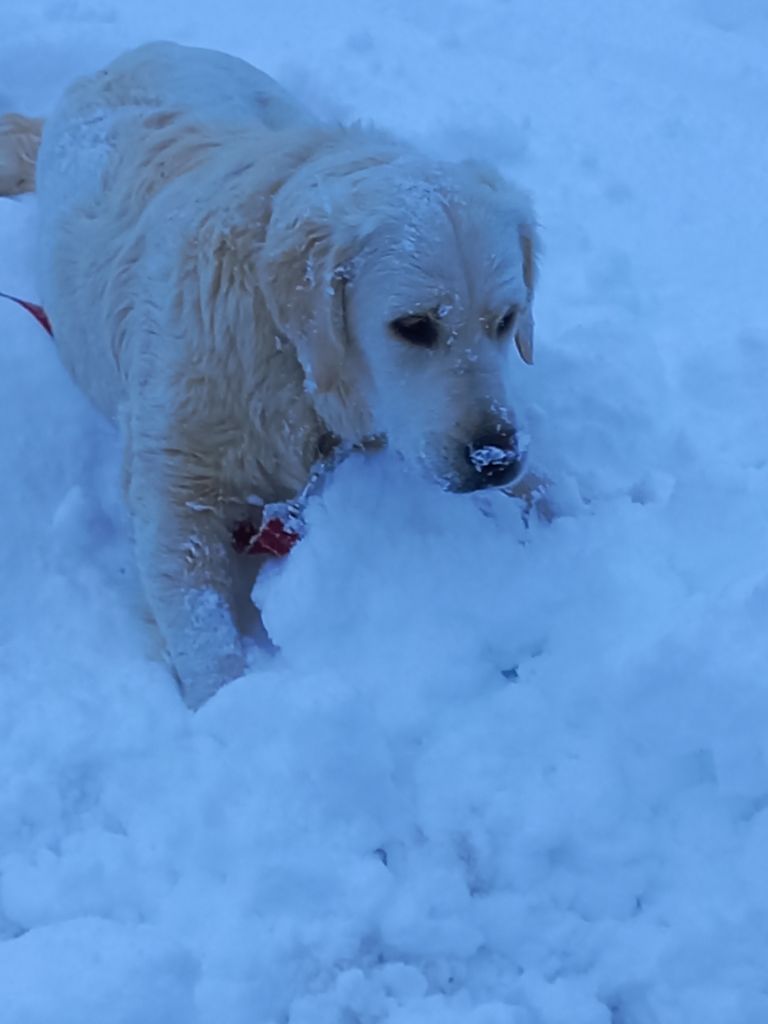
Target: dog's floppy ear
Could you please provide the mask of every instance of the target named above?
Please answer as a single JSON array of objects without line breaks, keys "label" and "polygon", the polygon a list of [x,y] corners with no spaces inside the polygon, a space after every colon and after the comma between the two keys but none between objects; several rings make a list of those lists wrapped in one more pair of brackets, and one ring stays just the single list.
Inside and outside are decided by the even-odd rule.
[{"label": "dog's floppy ear", "polygon": [[534,211],[530,197],[526,192],[510,184],[496,169],[482,161],[467,160],[463,163],[475,174],[480,182],[498,195],[504,204],[506,214],[511,214],[517,226],[517,242],[520,248],[523,278],[527,293],[526,309],[519,318],[514,337],[517,349],[522,359],[528,364],[533,364],[533,326],[532,303],[536,283],[539,242]]},{"label": "dog's floppy ear", "polygon": [[516,347],[523,361],[530,365],[534,363],[534,326],[532,310],[532,304],[537,272],[537,257],[538,249],[534,224],[530,222],[522,222],[519,231],[522,256],[523,278],[527,291],[527,301],[525,309],[518,321],[514,337]]},{"label": "dog's floppy ear", "polygon": [[269,309],[279,329],[293,344],[306,374],[309,387],[323,393],[330,391],[339,381],[348,346],[344,300],[344,291],[351,255],[351,244],[343,245],[340,238],[340,228],[331,215],[331,201],[323,202],[321,197],[309,197],[305,194],[303,203],[299,203],[293,194],[277,193],[259,261],[259,281]]}]

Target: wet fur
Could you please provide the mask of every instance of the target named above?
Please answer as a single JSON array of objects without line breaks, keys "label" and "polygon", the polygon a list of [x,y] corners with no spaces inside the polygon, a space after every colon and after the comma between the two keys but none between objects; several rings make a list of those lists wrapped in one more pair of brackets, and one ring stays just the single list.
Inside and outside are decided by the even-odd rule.
[{"label": "wet fur", "polygon": [[[411,201],[415,219],[444,231],[442,210],[454,203],[456,230],[488,260],[483,279],[495,275],[531,299],[535,270],[535,234],[528,200],[484,166],[435,164],[381,132],[318,122],[267,76],[225,54],[152,43],[120,58],[106,69],[72,84],[45,126],[34,176],[42,121],[8,114],[0,123],[0,193],[11,195],[37,187],[40,202],[42,295],[63,361],[96,406],[120,423],[124,441],[126,484],[142,581],[188,703],[195,707],[245,668],[242,645],[233,614],[231,524],[252,508],[248,500],[277,501],[301,491],[328,431],[352,444],[382,432],[408,457],[426,462],[435,477],[448,479],[454,454],[485,416],[508,414],[499,353],[441,356],[427,376],[409,368],[415,353],[381,353],[385,291],[399,292],[398,276],[421,274],[430,295],[442,288],[442,273],[431,243],[414,228],[413,274],[392,240]],[[485,252],[485,235],[501,217],[499,252]],[[471,313],[455,311],[458,332]],[[397,405],[403,379],[411,392]]]}]

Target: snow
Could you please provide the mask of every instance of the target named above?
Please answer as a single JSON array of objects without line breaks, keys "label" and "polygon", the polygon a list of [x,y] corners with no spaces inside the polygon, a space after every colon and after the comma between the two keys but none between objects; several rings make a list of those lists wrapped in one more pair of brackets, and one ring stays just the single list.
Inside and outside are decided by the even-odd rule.
[{"label": "snow", "polygon": [[486,445],[480,448],[472,450],[469,455],[469,459],[476,469],[481,470],[489,466],[502,466],[517,461],[517,452],[500,448],[493,445]]},{"label": "snow", "polygon": [[[193,716],[181,704],[143,610],[121,498],[118,438],[69,382],[40,326],[9,302],[0,307],[0,527],[0,1023],[26,1024],[760,1024],[768,1019],[768,413],[766,112],[768,15],[759,0],[601,0],[520,5],[496,0],[361,0],[152,4],[144,0],[30,0],[0,8],[0,107],[45,113],[70,77],[98,66],[126,47],[156,36],[222,48],[261,65],[320,113],[371,119],[439,155],[489,158],[534,193],[546,246],[536,304],[537,366],[512,368],[536,468],[551,478],[558,519],[525,525],[513,500],[442,494],[383,454],[351,457],[309,505],[307,537],[256,584],[277,656],[254,650],[252,670]],[[34,200],[0,202],[0,288],[35,299]]]}]

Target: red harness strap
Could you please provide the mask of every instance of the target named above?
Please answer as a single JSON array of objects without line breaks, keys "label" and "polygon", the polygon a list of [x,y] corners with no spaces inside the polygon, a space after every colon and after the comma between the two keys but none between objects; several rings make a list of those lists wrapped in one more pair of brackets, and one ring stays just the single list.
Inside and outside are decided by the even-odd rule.
[{"label": "red harness strap", "polygon": [[286,524],[279,518],[273,517],[264,522],[259,529],[250,521],[244,520],[235,524],[232,531],[232,546],[237,553],[248,555],[266,554],[278,557],[282,557],[288,554],[295,545],[301,538],[301,534],[293,530],[286,528]]},{"label": "red harness strap", "polygon": [[49,319],[42,306],[11,295],[6,293],[0,292],[0,297],[5,298],[17,304],[31,313],[50,336],[53,336],[52,326]]}]

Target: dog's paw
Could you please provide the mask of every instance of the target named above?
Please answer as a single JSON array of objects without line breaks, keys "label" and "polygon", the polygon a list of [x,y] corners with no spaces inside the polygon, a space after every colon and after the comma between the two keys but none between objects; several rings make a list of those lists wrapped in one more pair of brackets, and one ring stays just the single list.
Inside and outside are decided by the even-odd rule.
[{"label": "dog's paw", "polygon": [[246,665],[243,644],[229,608],[214,590],[202,589],[186,593],[184,603],[185,607],[184,626],[173,630],[168,639],[168,649],[184,701],[193,710],[197,710],[225,684],[243,675]]},{"label": "dog's paw", "polygon": [[181,659],[187,664],[179,664],[177,659],[175,666],[182,698],[191,711],[197,711],[226,684],[242,676],[246,667],[245,659],[242,651],[232,651],[215,659]]}]

